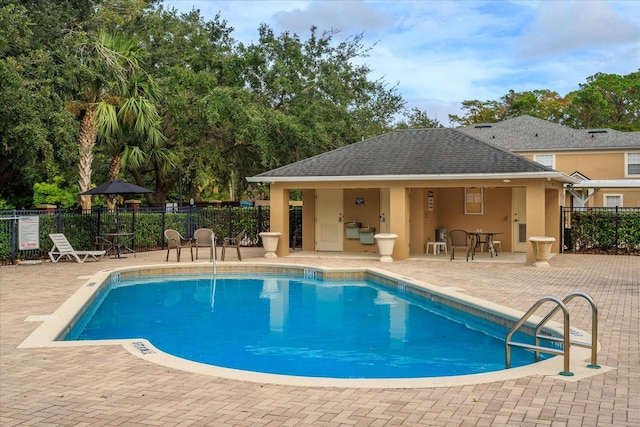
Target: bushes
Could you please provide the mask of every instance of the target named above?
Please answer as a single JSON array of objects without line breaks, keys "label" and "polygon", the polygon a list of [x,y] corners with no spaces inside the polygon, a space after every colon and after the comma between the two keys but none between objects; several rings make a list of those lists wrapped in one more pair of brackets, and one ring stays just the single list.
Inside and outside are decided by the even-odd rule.
[{"label": "bushes", "polygon": [[[146,209],[135,212],[128,211],[108,212],[102,209],[88,214],[58,210],[53,214],[46,214],[42,211],[12,211],[10,215],[26,215],[39,216],[39,250],[17,251],[16,258],[21,259],[46,257],[52,245],[48,235],[59,232],[64,233],[74,248],[81,250],[94,248],[97,235],[115,231],[126,232],[135,231],[134,246],[135,251],[146,251],[162,249],[165,245],[164,229],[175,229],[186,237],[191,237],[197,228],[211,228],[214,232],[218,243],[226,237],[232,237],[244,229],[247,237],[242,242],[242,246],[258,246],[260,242],[258,232],[269,230],[269,207],[250,207],[246,208],[232,207],[214,208],[210,207],[202,208],[185,207],[176,212],[168,212],[164,209]],[[0,261],[12,260],[12,240],[14,221],[7,220],[0,223]],[[296,213],[301,216],[301,209]]]},{"label": "bushes", "polygon": [[640,210],[615,208],[616,209],[587,209],[578,211],[574,210],[571,214],[571,236],[574,252],[599,253],[640,254]]}]

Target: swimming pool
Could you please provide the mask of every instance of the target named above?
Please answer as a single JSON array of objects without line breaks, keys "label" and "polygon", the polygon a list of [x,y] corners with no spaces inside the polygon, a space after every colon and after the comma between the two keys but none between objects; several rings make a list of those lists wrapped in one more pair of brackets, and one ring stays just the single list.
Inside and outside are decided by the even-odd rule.
[{"label": "swimming pool", "polygon": [[[147,339],[160,350],[188,360],[229,368],[276,374],[339,378],[414,378],[473,374],[504,369],[504,338],[507,329],[439,303],[398,291],[371,280],[321,280],[280,275],[260,277],[218,275],[215,279],[210,277],[170,278],[159,280],[135,279],[111,283],[70,332],[65,340]],[[533,353],[518,348],[512,352],[513,367],[534,362]]]},{"label": "swimming pool", "polygon": [[[422,372],[420,378],[409,378],[401,372],[414,369],[407,363],[410,358],[394,351],[414,345],[427,348],[434,342],[440,341],[445,330],[441,325],[425,329],[421,311],[437,316],[442,320],[460,309],[464,314],[455,323],[456,328],[492,325],[489,331],[480,332],[483,339],[492,339],[522,314],[451,291],[431,286],[413,279],[371,269],[351,271],[307,268],[301,266],[228,264],[219,267],[217,279],[212,281],[210,264],[185,268],[172,267],[132,268],[97,274],[64,304],[76,307],[75,311],[62,307],[56,312],[65,315],[49,319],[41,326],[49,337],[55,335],[53,345],[122,344],[133,354],[167,366],[232,378],[300,385],[300,381],[280,374],[293,374],[302,378],[323,376],[324,382],[312,381],[313,385],[412,386],[452,384],[441,375],[451,375],[454,382],[476,377],[472,382],[486,382],[489,374],[461,375],[480,371]],[[329,330],[339,323],[346,324],[356,331],[367,329],[384,329],[382,341],[371,341],[368,331],[357,333],[351,339],[362,339],[364,346],[358,350],[340,348],[334,351],[334,359],[350,358],[356,352],[364,353],[366,360],[358,362],[365,367],[372,366],[369,373],[363,373],[351,367],[343,369],[347,375],[328,370],[317,373],[302,371],[259,369],[263,374],[247,375],[247,368],[219,362],[217,366],[207,365],[212,362],[187,355],[197,362],[189,362],[180,357],[179,351],[154,337],[150,338],[138,332],[128,336],[100,337],[100,341],[59,341],[69,336],[76,339],[74,328],[79,330],[93,314],[91,305],[109,296],[108,288],[119,290],[138,288],[151,290],[155,283],[166,283],[167,276],[193,275],[192,280],[181,280],[179,287],[173,286],[173,296],[161,297],[163,305],[177,305],[183,299],[177,295],[182,292],[189,294],[213,315],[229,304],[223,300],[224,292],[237,298],[237,289],[220,277],[227,276],[263,275],[266,280],[253,284],[252,294],[258,294],[257,305],[251,306],[237,300],[236,305],[250,310],[235,310],[240,314],[250,311],[262,311],[268,314],[266,320],[251,319],[250,323],[257,325],[262,322],[265,336],[274,335],[278,337],[287,324],[283,303],[286,288],[286,298],[296,302],[307,301],[306,306],[331,314],[329,320],[315,320]],[[291,353],[301,353],[303,362],[298,365],[314,365],[320,359],[332,354],[328,347],[310,348],[279,343],[240,346],[252,352],[267,355],[267,361],[276,353],[285,356],[285,362],[266,364],[272,366],[285,365]],[[343,304],[338,311],[343,319],[338,323],[334,311],[327,303],[339,294],[348,296],[342,301],[370,301],[367,311],[348,314]],[[399,372],[374,375],[370,372],[381,372],[376,351],[384,347],[382,353],[392,353],[391,360],[383,363],[399,367]],[[359,327],[353,316],[376,318],[373,326]],[[495,369],[503,369],[504,346],[499,345],[499,357],[492,362]],[[474,345],[458,339],[461,353],[473,353]],[[288,313],[292,325],[310,323],[298,317],[300,313]],[[449,351],[443,359],[444,364],[455,365],[458,356]],[[508,370],[508,377],[523,376],[524,367]],[[139,301],[130,307],[120,306],[120,311],[131,315]],[[32,340],[26,340],[22,346],[33,346],[38,339],[36,331]],[[358,379],[363,377],[384,378],[381,383]],[[423,331],[428,332],[427,341],[416,345]],[[484,355],[474,358],[477,365],[485,364]],[[142,282],[143,286],[129,286],[135,282]],[[298,334],[305,336],[307,332],[298,330]],[[551,359],[534,365],[544,365]],[[329,285],[334,278],[338,284]],[[188,289],[183,282],[191,282]],[[451,334],[458,336],[459,329]],[[143,300],[152,301],[147,295]]]}]

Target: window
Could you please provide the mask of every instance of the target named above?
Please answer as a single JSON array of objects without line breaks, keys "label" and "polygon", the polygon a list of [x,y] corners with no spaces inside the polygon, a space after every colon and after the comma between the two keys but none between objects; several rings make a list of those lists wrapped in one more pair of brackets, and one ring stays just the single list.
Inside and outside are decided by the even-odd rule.
[{"label": "window", "polygon": [[626,160],[625,177],[631,177],[640,176],[640,153],[626,153]]},{"label": "window", "polygon": [[602,197],[604,197],[604,206],[607,207],[621,207],[623,206],[622,202],[623,196],[622,198],[622,194],[606,194]]},{"label": "window", "polygon": [[555,169],[554,160],[555,162],[555,156],[552,154],[538,154],[534,155],[534,161],[535,161],[545,166]]}]

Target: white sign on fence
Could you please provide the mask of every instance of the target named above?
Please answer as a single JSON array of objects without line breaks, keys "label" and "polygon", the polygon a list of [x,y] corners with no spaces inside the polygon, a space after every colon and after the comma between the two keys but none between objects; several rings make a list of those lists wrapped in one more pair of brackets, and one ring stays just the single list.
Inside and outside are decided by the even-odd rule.
[{"label": "white sign on fence", "polygon": [[27,216],[25,217],[19,217],[18,224],[18,240],[19,250],[39,249],[39,216]]}]

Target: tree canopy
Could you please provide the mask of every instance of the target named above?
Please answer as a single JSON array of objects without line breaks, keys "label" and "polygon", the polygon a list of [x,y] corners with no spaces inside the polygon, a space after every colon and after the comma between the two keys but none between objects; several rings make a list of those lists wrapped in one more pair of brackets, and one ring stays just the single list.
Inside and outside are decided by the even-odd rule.
[{"label": "tree canopy", "polygon": [[[376,48],[363,44],[363,34],[342,35],[338,30],[320,33],[314,26],[306,39],[289,32],[278,34],[266,25],[259,26],[259,40],[246,45],[233,38],[233,28],[219,15],[208,21],[196,10],[182,14],[156,0],[73,0],[45,2],[33,0],[0,0],[0,156],[0,206],[31,207],[36,200],[66,206],[82,191],[115,176],[155,190],[145,198],[150,206],[178,200],[178,189],[184,189],[183,199],[210,200],[240,200],[254,191],[243,178],[395,129],[443,126],[418,108],[408,110],[396,84],[371,79],[366,59]],[[508,93],[496,101],[463,101],[463,116],[449,116],[453,124],[492,122],[525,114],[576,127],[608,126],[623,130],[638,130],[639,72],[624,76],[600,74],[589,77],[580,89],[563,97],[550,90]]]},{"label": "tree canopy", "polygon": [[580,89],[570,93],[563,97],[557,93],[549,90],[539,90],[520,92],[511,91],[496,101],[465,100],[462,104],[463,115],[448,115],[453,124],[466,125],[496,122],[526,114],[538,118],[575,128],[610,128],[623,131],[640,131],[640,71],[623,76],[612,74],[598,73],[587,78],[585,83],[580,85]]}]

